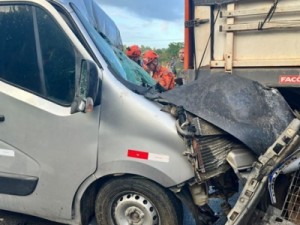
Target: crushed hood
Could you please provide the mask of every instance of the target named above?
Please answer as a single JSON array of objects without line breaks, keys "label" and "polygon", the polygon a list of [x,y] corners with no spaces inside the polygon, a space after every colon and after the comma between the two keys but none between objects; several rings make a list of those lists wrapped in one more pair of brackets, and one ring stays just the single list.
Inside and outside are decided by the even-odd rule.
[{"label": "crushed hood", "polygon": [[258,155],[262,154],[278,137],[285,129],[292,120],[294,116],[288,104],[276,89],[266,88],[257,82],[235,76],[224,74],[226,75],[213,75],[203,76],[191,83],[160,94],[160,97],[177,106],[181,106],[187,111],[211,123],[232,135],[238,139],[246,145]]}]

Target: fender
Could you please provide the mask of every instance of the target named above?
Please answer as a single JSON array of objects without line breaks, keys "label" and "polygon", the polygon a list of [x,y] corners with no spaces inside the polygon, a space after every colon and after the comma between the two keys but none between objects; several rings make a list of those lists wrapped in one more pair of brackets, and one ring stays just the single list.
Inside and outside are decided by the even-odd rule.
[{"label": "fender", "polygon": [[155,181],[166,187],[177,185],[193,177],[194,175],[192,166],[183,154],[186,149],[185,141],[178,135],[175,125],[175,118],[168,113],[161,110],[163,105],[150,101],[143,96],[134,93],[123,87],[112,77],[106,76],[103,82],[103,95],[101,107],[102,108],[100,120],[97,170],[95,174],[97,178],[107,175],[117,173],[126,173],[139,175]]},{"label": "fender", "polygon": [[[77,191],[74,200],[73,204],[74,210],[74,218],[66,222],[73,224],[80,224],[81,219],[81,215],[80,202],[85,192],[89,186],[99,178],[111,175],[124,174],[129,174],[138,175],[149,179],[167,188],[180,184],[194,177],[194,173],[191,165],[186,159],[183,155],[178,153],[179,154],[170,154],[170,163],[165,163],[164,166],[158,166],[161,164],[158,162],[153,162],[148,160],[138,159],[126,159],[118,161],[112,161],[101,164],[97,170],[96,173],[86,179],[81,185]],[[178,170],[179,172],[175,172]]]},{"label": "fender", "polygon": [[[147,178],[165,187],[171,187],[182,183],[192,178],[194,175],[191,164],[183,156],[174,154],[169,157],[172,162],[166,163],[150,162],[147,160],[126,160],[114,162],[108,162],[101,165],[98,169],[95,175],[98,178],[108,175],[119,174],[132,174]],[[181,172],[174,172],[178,169]]]}]

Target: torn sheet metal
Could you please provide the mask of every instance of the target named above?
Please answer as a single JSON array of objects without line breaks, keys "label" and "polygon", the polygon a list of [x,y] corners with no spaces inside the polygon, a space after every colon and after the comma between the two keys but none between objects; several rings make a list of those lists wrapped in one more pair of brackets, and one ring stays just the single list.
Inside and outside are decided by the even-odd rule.
[{"label": "torn sheet metal", "polygon": [[288,104],[276,89],[270,89],[263,86],[257,82],[235,76],[225,74],[223,75],[211,75],[203,76],[191,83],[160,94],[160,97],[177,106],[183,106],[185,110],[190,112],[222,129],[235,137],[245,144],[254,152],[258,155],[264,153],[267,148],[274,143],[277,138],[285,129],[294,117],[292,112]]}]

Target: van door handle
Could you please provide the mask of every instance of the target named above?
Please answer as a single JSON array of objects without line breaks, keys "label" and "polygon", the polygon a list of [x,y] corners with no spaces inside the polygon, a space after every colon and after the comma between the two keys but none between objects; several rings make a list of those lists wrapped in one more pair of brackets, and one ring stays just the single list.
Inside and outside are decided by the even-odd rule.
[{"label": "van door handle", "polygon": [[2,115],[0,115],[0,122],[4,122],[5,121],[5,117]]}]

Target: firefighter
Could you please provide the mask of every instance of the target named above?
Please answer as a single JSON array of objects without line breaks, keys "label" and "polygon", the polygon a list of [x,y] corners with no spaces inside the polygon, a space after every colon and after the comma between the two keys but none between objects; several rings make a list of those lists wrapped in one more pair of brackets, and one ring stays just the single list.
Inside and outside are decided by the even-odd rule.
[{"label": "firefighter", "polygon": [[141,55],[141,50],[138,45],[133,45],[131,46],[126,48],[126,54],[128,57],[139,65],[142,66],[142,62],[140,57]]},{"label": "firefighter", "polygon": [[167,90],[173,89],[175,85],[175,75],[171,72],[165,67],[160,64],[158,60],[159,57],[158,54],[151,50],[147,50],[143,55],[143,65],[146,69],[152,76],[153,79],[155,80],[163,87]]}]

